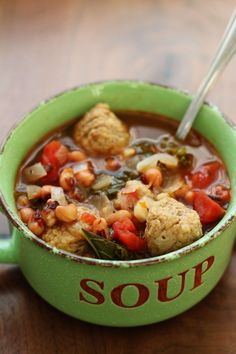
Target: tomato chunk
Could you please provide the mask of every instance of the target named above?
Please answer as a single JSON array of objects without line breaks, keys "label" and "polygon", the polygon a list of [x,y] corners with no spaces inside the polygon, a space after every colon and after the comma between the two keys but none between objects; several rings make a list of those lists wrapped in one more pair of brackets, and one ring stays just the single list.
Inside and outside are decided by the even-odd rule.
[{"label": "tomato chunk", "polygon": [[112,226],[113,228],[114,234],[114,238],[117,239],[119,238],[119,231],[121,230],[133,232],[135,233],[136,232],[136,228],[133,222],[128,218],[125,218],[119,221],[114,222]]},{"label": "tomato chunk", "polygon": [[193,207],[198,214],[203,225],[204,224],[211,223],[216,221],[222,217],[224,215],[225,211],[219,204],[214,201],[209,197],[208,197],[206,193],[202,191],[198,191],[200,192],[195,192],[194,195]]},{"label": "tomato chunk", "polygon": [[42,155],[40,160],[42,164],[47,172],[47,175],[39,180],[43,184],[52,184],[57,181],[59,174],[59,169],[60,167],[57,162],[55,158],[48,159],[47,156],[43,155]]},{"label": "tomato chunk", "polygon": [[140,252],[145,250],[145,241],[146,240],[142,239],[135,234],[129,231],[125,231],[123,230],[119,232],[119,240],[122,244],[126,246],[128,250],[135,252]]},{"label": "tomato chunk", "polygon": [[222,166],[220,162],[216,161],[201,166],[198,170],[198,171],[193,174],[192,173],[191,179],[193,188],[197,188],[201,189],[206,188],[212,183],[216,180],[219,171]]},{"label": "tomato chunk", "polygon": [[52,141],[45,145],[43,150],[43,154],[47,156],[50,160],[50,157],[55,156],[55,154],[59,148],[60,148],[62,144],[57,140],[52,140]]},{"label": "tomato chunk", "polygon": [[59,176],[59,169],[67,160],[67,151],[66,147],[56,140],[53,140],[44,147],[40,160],[47,172],[47,175],[40,180],[42,184],[48,184],[55,183],[57,180]]},{"label": "tomato chunk", "polygon": [[145,246],[146,246],[145,240],[136,235],[136,229],[134,224],[130,219],[126,218],[120,221],[117,221],[112,225],[114,233],[114,239],[115,239],[119,240],[122,244],[126,246],[128,250],[135,252],[141,252],[145,250]]}]

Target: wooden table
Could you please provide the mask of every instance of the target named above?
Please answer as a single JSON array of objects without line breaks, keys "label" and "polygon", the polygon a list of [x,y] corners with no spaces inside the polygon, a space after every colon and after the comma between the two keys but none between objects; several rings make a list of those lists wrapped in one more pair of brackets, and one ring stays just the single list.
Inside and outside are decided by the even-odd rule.
[{"label": "wooden table", "polygon": [[[210,0],[206,1],[192,0],[92,0],[88,1],[78,0],[43,0],[39,1],[27,0],[0,0],[0,105],[1,139],[12,125],[20,120],[23,115],[41,100],[65,89],[82,83],[113,78],[135,78],[168,84],[194,91],[207,69],[225,25],[234,7],[234,0]],[[163,353],[167,354],[176,353],[236,353],[236,254],[234,253],[229,266],[222,280],[207,298],[194,308],[175,318],[159,324],[144,327],[127,329],[105,328],[81,322],[64,315],[47,304],[31,289],[16,266],[0,266],[0,354],[75,353]],[[236,86],[235,61],[233,59],[210,98],[236,122],[235,97]]]}]

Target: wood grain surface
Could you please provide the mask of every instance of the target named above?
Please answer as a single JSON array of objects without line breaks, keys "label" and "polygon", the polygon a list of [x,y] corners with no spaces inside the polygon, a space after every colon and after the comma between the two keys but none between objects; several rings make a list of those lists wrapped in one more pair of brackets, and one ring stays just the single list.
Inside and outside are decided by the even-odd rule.
[{"label": "wood grain surface", "polygon": [[[11,126],[40,101],[63,90],[82,83],[115,78],[130,78],[147,80],[175,86],[194,92],[197,86],[207,69],[227,21],[235,5],[235,0],[86,0],[43,0],[39,1],[27,0],[0,0],[0,137],[3,138]],[[223,279],[204,301],[182,315],[162,323],[144,327],[127,329],[107,328],[84,323],[64,315],[47,304],[32,290],[23,277],[19,267],[0,265],[0,354],[86,353],[106,354],[150,353],[179,354],[196,353],[224,353],[231,354],[236,353],[236,254],[235,251]],[[210,100],[215,102],[236,124],[236,79],[234,58],[210,96]]]}]

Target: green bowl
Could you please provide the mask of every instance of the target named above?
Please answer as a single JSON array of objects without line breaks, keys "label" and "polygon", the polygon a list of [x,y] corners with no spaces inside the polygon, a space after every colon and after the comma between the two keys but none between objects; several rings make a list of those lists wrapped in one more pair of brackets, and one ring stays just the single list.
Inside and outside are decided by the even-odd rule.
[{"label": "green bowl", "polygon": [[236,130],[224,117],[216,107],[205,104],[198,116],[194,127],[216,147],[227,166],[232,188],[232,199],[226,214],[216,227],[199,240],[177,251],[164,255],[147,259],[130,261],[110,261],[80,257],[51,247],[31,233],[18,216],[14,200],[14,186],[17,170],[22,160],[33,145],[53,129],[82,114],[98,102],[107,102],[114,110],[125,109],[158,113],[180,121],[191,100],[190,96],[175,89],[155,84],[133,81],[108,81],[78,87],[56,96],[42,103],[30,113],[11,131],[2,147],[0,154],[0,202],[5,213],[13,226],[12,237],[8,240],[0,240],[0,262],[5,263],[18,263],[28,281],[38,294],[48,302],[60,310],[76,318],[96,324],[114,326],[138,326],[161,321],[174,316],[190,308],[206,296],[217,283],[223,274],[229,261],[233,246],[236,224]]}]

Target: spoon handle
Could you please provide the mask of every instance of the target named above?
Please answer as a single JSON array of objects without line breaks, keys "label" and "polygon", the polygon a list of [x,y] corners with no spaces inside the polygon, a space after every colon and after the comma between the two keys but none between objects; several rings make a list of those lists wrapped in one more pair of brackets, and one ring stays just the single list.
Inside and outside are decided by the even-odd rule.
[{"label": "spoon handle", "polygon": [[209,91],[228,63],[234,54],[236,50],[236,8],[233,13],[227,26],[222,39],[219,45],[215,56],[213,60],[209,69],[208,73],[200,85],[198,90],[196,94],[188,108],[180,124],[176,133],[176,138],[180,140],[184,140],[189,132],[192,126],[194,120],[197,114],[204,102],[205,98]]}]

